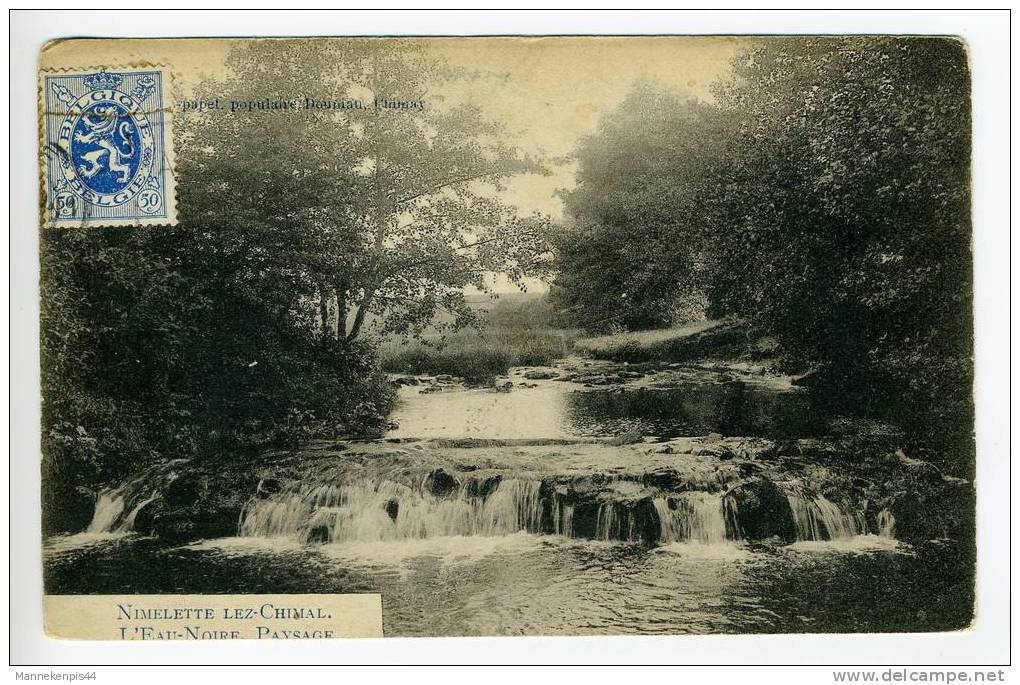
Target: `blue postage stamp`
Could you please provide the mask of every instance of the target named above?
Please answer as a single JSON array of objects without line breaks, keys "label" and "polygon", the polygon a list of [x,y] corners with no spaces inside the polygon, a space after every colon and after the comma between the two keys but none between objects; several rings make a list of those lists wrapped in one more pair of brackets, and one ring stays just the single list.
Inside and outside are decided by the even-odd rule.
[{"label": "blue postage stamp", "polygon": [[177,223],[171,118],[172,103],[168,102],[167,71],[158,67],[127,69],[100,69],[42,74],[42,91],[44,151],[45,226],[125,226],[170,225]]}]

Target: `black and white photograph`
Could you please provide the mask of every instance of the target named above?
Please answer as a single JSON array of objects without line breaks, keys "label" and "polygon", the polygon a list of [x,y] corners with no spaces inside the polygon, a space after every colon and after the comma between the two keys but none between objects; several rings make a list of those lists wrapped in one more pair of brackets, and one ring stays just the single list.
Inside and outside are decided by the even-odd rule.
[{"label": "black and white photograph", "polygon": [[909,34],[553,35],[174,38],[67,37],[41,45],[37,55],[39,499],[43,628],[50,639],[146,642],[384,638],[965,634],[978,624],[979,460],[976,394],[973,51],[962,36]]}]

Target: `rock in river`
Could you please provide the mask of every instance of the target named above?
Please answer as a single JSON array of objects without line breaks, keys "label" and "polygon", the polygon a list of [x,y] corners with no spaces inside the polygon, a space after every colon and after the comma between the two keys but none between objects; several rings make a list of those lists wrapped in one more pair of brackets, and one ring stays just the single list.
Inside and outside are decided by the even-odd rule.
[{"label": "rock in river", "polygon": [[312,528],[308,531],[307,542],[323,544],[330,542],[331,536],[330,528],[325,525],[320,525]]},{"label": "rock in river", "polygon": [[424,488],[433,495],[437,497],[446,497],[456,492],[460,488],[460,483],[456,477],[450,474],[442,468],[438,468],[431,472],[426,478],[424,484]]},{"label": "rock in river", "polygon": [[612,446],[621,446],[636,443],[641,441],[643,437],[641,432],[636,429],[632,429],[619,436],[607,440],[605,444]]},{"label": "rock in river", "polygon": [[[797,538],[796,529],[790,504],[784,492],[772,482],[764,479],[753,480],[734,487],[726,496],[726,510],[735,512],[736,523],[739,527],[739,537],[752,540],[760,540],[778,536],[782,541],[792,542]],[[732,518],[727,524],[733,523]]]}]

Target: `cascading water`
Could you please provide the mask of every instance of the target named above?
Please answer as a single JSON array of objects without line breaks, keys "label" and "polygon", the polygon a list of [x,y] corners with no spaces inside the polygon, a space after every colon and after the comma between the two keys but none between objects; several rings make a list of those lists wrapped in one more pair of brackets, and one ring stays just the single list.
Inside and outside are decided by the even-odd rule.
[{"label": "cascading water", "polygon": [[[543,491],[541,480],[493,477],[466,481],[442,495],[432,494],[426,486],[414,487],[388,480],[327,484],[298,482],[265,499],[253,498],[242,512],[237,533],[243,537],[287,538],[303,542],[367,542],[461,536],[497,536],[523,532],[634,542],[657,540],[661,544],[685,543],[716,544],[740,538],[740,513],[734,500],[712,492],[688,491],[645,499],[602,497],[579,501],[565,489],[553,488]],[[869,531],[862,511],[845,511],[829,499],[793,484],[785,489],[798,541],[848,540]],[[887,511],[878,515],[879,533],[892,538],[894,521]]]},{"label": "cascading water", "polygon": [[720,495],[706,492],[685,492],[668,498],[662,497],[653,499],[653,505],[658,515],[660,526],[660,543],[667,544],[682,542],[692,542],[710,544],[725,542],[727,538],[723,500]]},{"label": "cascading water", "polygon": [[[523,532],[612,541],[670,544],[679,543],[717,544],[747,536],[745,518],[761,515],[753,507],[742,513],[739,499],[710,491],[655,492],[627,480],[593,492],[588,485],[579,489],[569,481],[545,484],[536,478],[473,473],[439,483],[430,482],[431,475],[418,482],[363,478],[346,482],[297,481],[274,494],[253,497],[239,514],[237,533],[242,537],[281,538],[304,542],[370,542],[464,536],[500,536]],[[871,532],[893,540],[896,520],[888,510],[878,511],[870,531],[862,509],[847,510],[796,481],[780,485],[794,530],[790,535],[799,541],[847,540]],[[98,494],[93,517],[85,533],[92,536],[131,533],[141,512],[176,479],[179,460],[146,469],[141,475]]]},{"label": "cascading water", "polygon": [[91,534],[129,533],[134,531],[136,518],[143,508],[158,498],[162,492],[177,476],[176,468],[187,460],[174,460],[151,467],[138,476],[115,487],[102,490],[98,494],[92,519],[85,532]]},{"label": "cascading water", "polygon": [[552,514],[552,532],[567,537],[573,537],[574,529],[573,521],[575,508],[573,504],[565,500],[557,494],[554,496],[551,508]]},{"label": "cascading water", "polygon": [[119,488],[117,489],[103,491],[98,495],[92,519],[85,532],[92,534],[114,532],[126,506],[124,498]]},{"label": "cascading water", "polygon": [[845,512],[836,504],[818,494],[811,494],[800,488],[789,488],[786,492],[795,524],[798,541],[844,540],[868,533],[867,524],[862,511]]},{"label": "cascading water", "polygon": [[607,541],[614,540],[637,542],[643,540],[639,517],[634,507],[622,502],[607,501],[599,503],[595,535],[596,539]]},{"label": "cascading water", "polygon": [[895,538],[895,530],[896,520],[892,513],[887,509],[882,509],[877,515],[878,534],[882,537],[891,538]]},{"label": "cascading water", "polygon": [[239,529],[241,537],[279,537],[326,542],[366,542],[448,536],[497,536],[523,531],[541,532],[543,510],[539,493],[541,481],[505,478],[488,493],[480,494],[477,488],[463,487],[445,497],[436,496],[392,481],[346,483],[341,485],[296,485],[263,500],[252,500],[242,513]]}]

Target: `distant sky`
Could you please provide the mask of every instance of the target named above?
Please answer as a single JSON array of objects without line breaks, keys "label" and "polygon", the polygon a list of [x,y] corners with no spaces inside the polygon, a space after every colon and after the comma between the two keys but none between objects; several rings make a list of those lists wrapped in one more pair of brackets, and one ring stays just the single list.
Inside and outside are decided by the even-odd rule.
[{"label": "distant sky", "polygon": [[[580,137],[595,132],[600,118],[617,107],[638,80],[650,80],[696,98],[711,100],[711,83],[729,73],[731,59],[747,44],[743,39],[710,37],[558,38],[436,40],[433,49],[455,65],[505,76],[485,78],[466,83],[456,95],[480,105],[487,116],[505,123],[515,143],[529,152],[553,159],[571,155]],[[537,211],[562,219],[562,202],[556,193],[574,187],[575,163],[550,164],[552,176],[518,176],[510,181],[502,196],[526,212]],[[516,286],[495,275],[489,279],[497,292],[514,290]],[[535,279],[528,279],[529,292],[546,292],[547,285]]]},{"label": "distant sky", "polygon": [[[595,132],[600,117],[617,107],[638,80],[651,80],[697,98],[711,99],[710,84],[729,73],[731,59],[747,44],[746,39],[730,37],[553,37],[545,38],[453,38],[429,40],[431,50],[455,66],[487,74],[475,80],[456,82],[440,93],[448,102],[471,101],[479,105],[488,117],[504,123],[513,142],[526,151],[553,159],[570,155],[581,136]],[[194,83],[223,71],[222,63],[234,39],[176,41],[154,40],[97,41],[69,40],[53,44],[41,55],[40,66],[45,67],[49,59],[65,67],[78,63],[84,68],[104,64],[158,63],[173,66],[179,92],[187,98]],[[576,168],[571,162],[549,164],[552,176],[525,175],[511,179],[501,196],[526,212],[538,211],[562,219],[562,204],[556,192],[573,187]],[[508,290],[514,287],[496,278],[497,290]],[[536,280],[530,284],[533,290],[546,289]]]},{"label": "distant sky", "polygon": [[[504,80],[486,77],[463,85],[463,92],[456,94],[478,104],[489,117],[505,122],[516,143],[531,153],[544,153],[553,159],[571,154],[580,136],[594,132],[601,117],[616,107],[639,79],[651,80],[700,99],[711,99],[710,84],[730,71],[730,61],[746,43],[743,39],[711,37],[556,37],[552,38],[490,38],[466,40],[436,40],[432,49],[455,65],[506,76]],[[563,209],[555,191],[573,186],[574,166],[565,164],[554,167],[552,177],[527,176],[516,179],[506,196],[523,209],[541,211],[560,219]]]}]

